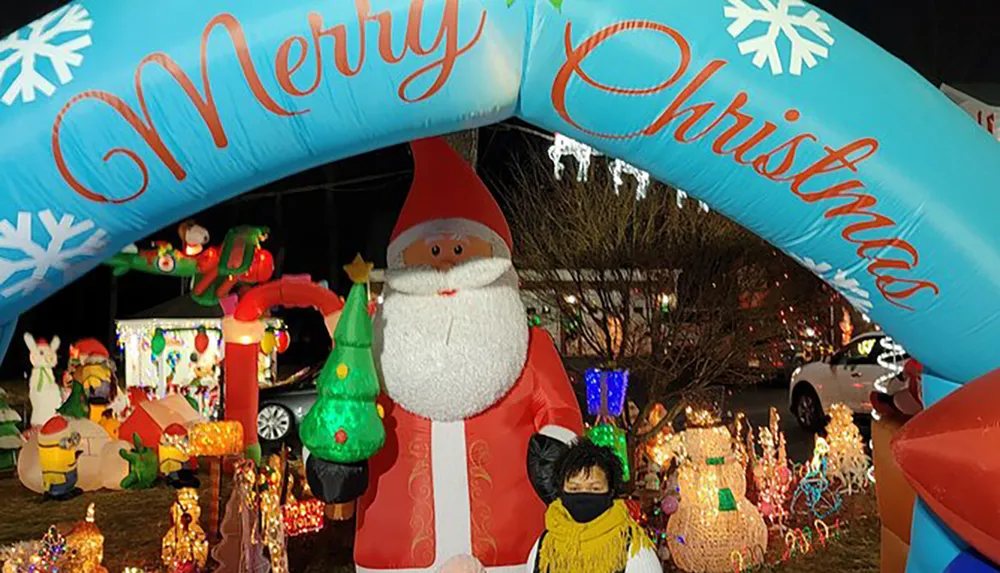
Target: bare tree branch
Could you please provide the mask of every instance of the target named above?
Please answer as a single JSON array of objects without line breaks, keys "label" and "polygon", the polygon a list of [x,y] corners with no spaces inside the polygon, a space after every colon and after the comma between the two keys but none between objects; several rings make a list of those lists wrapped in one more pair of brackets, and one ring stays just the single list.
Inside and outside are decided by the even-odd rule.
[{"label": "bare tree branch", "polygon": [[[679,208],[675,191],[654,181],[643,200],[638,200],[630,183],[617,190],[604,162],[595,160],[588,181],[577,181],[574,160],[567,158],[562,180],[555,179],[549,159],[540,154],[515,165],[503,196],[510,202],[508,212],[516,244],[515,257],[523,276],[531,275],[531,288],[562,314],[565,332],[575,320],[574,336],[601,364],[630,368],[632,383],[646,389],[647,401],[640,410],[644,420],[657,402],[676,414],[686,393],[717,383],[749,380],[749,361],[757,346],[787,336],[789,327],[778,318],[783,306],[820,298],[818,282],[760,239],[717,213],[700,211],[694,200]],[[786,283],[805,286],[804,295],[790,299],[786,289],[775,287],[774,275]],[[641,422],[632,425],[633,438],[637,436]]]}]

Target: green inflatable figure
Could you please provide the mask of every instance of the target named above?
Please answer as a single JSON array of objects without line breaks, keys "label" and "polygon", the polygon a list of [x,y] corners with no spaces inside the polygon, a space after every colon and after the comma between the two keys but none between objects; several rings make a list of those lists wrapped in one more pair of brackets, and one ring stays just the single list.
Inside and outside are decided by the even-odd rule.
[{"label": "green inflatable figure", "polygon": [[78,419],[85,419],[89,418],[90,409],[85,390],[82,384],[74,380],[71,386],[71,393],[64,402],[57,410],[57,413],[67,418]]},{"label": "green inflatable figure", "polygon": [[119,483],[124,490],[134,490],[147,489],[153,487],[159,475],[158,457],[155,451],[143,445],[141,438],[138,434],[133,434],[134,451],[129,451],[124,448],[118,451],[122,458],[129,462],[129,474]]}]

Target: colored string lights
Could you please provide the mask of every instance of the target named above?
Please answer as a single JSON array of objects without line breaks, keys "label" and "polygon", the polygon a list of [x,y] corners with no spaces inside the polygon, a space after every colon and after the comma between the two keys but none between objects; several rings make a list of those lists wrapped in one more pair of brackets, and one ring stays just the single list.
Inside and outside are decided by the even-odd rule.
[{"label": "colored string lights", "polygon": [[86,516],[84,521],[76,524],[66,538],[67,545],[74,551],[74,567],[75,573],[99,573],[105,570],[102,566],[104,554],[104,537],[95,523],[95,506],[92,502],[88,507]]},{"label": "colored string lights", "polygon": [[215,421],[195,425],[190,431],[189,435],[190,451],[191,455],[200,456],[215,456],[238,455],[243,451],[243,427],[238,421]]},{"label": "colored string lights", "polygon": [[277,456],[272,456],[270,462],[261,468],[259,479],[260,492],[259,497],[263,541],[268,550],[271,562],[272,573],[289,573],[286,545],[285,524],[280,502],[280,498],[282,478],[280,469],[281,463]]},{"label": "colored string lights", "polygon": [[760,501],[758,506],[762,514],[769,520],[772,525],[782,523],[787,516],[786,504],[793,476],[788,463],[785,436],[780,430],[780,419],[775,408],[771,407],[770,414],[769,427],[759,429],[759,439],[763,455],[755,461],[752,473],[758,492]]},{"label": "colored string lights", "polygon": [[706,416],[690,411],[688,429],[681,434],[685,455],[678,471],[678,482],[681,498],[678,510],[671,516],[666,529],[668,546],[677,566],[686,571],[724,573],[731,570],[732,553],[746,547],[760,546],[763,550],[767,544],[767,528],[759,512],[746,498],[746,478],[743,466],[737,462],[729,429],[724,426],[697,427],[690,423],[692,419],[707,420]]},{"label": "colored string lights", "polygon": [[835,404],[830,407],[830,420],[826,428],[829,448],[827,474],[829,478],[839,484],[841,491],[849,495],[862,490],[867,486],[870,460],[864,448],[864,444],[860,431],[853,421],[853,410],[842,404]]},{"label": "colored string lights", "polygon": [[317,499],[297,500],[293,494],[294,478],[290,472],[288,478],[287,495],[285,504],[282,509],[286,533],[289,537],[293,537],[319,531],[323,528],[325,520],[325,504]]},{"label": "colored string lights", "polygon": [[831,488],[830,481],[827,476],[827,457],[830,450],[828,441],[817,435],[813,459],[803,467],[803,476],[796,489],[790,507],[795,508],[800,499],[804,502],[807,508],[818,519],[824,519],[839,509],[843,501],[839,491]]},{"label": "colored string lights", "polygon": [[171,528],[164,537],[162,542],[161,557],[163,563],[169,570],[176,570],[193,565],[199,568],[203,568],[207,562],[208,552],[208,544],[205,534],[198,521],[201,513],[197,491],[190,488],[185,488],[177,490],[177,500],[171,508],[172,522]]}]

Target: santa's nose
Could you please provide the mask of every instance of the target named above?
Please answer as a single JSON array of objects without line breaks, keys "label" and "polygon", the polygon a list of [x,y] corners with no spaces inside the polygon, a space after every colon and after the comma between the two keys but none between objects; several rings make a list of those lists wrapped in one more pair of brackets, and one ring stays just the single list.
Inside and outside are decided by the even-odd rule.
[{"label": "santa's nose", "polygon": [[432,266],[439,271],[447,271],[452,269],[457,263],[455,259],[440,258],[433,261]]}]

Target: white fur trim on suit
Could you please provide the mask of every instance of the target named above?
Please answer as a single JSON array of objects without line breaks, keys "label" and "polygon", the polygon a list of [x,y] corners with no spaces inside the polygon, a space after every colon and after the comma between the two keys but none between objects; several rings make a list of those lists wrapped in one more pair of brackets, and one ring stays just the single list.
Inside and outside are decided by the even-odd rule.
[{"label": "white fur trim on suit", "polygon": [[223,337],[224,341],[228,343],[247,344],[258,344],[262,340],[267,327],[263,320],[249,321],[241,321],[231,316],[223,317],[222,323]]},{"label": "white fur trim on suit", "polygon": [[503,238],[491,228],[481,223],[463,218],[450,218],[430,221],[413,226],[404,231],[389,244],[387,251],[387,260],[389,268],[403,268],[403,251],[417,240],[431,236],[445,234],[454,234],[460,236],[471,235],[490,242],[493,248],[493,256],[511,259],[511,252]]},{"label": "white fur trim on suit", "polygon": [[546,425],[538,433],[560,441],[567,445],[571,443],[579,437],[575,432],[563,427],[552,425]]},{"label": "white fur trim on suit", "polygon": [[440,567],[453,557],[472,553],[471,505],[469,492],[465,421],[449,422],[431,422],[431,463],[433,490],[436,556],[434,567]]}]

